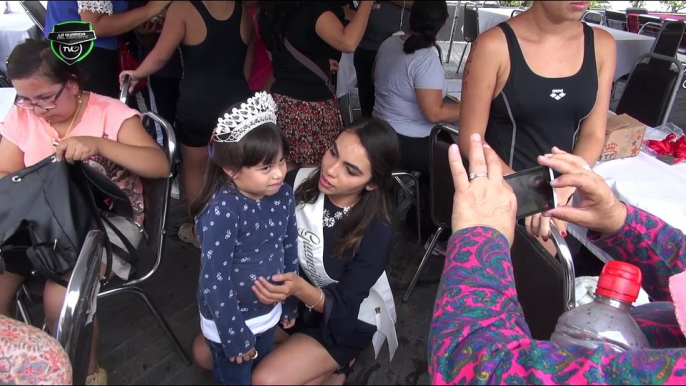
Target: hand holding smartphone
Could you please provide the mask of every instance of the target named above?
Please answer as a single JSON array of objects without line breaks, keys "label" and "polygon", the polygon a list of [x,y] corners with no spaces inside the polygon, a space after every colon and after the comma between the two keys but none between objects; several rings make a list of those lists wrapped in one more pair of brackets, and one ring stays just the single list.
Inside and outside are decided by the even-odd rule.
[{"label": "hand holding smartphone", "polygon": [[504,178],[512,188],[517,199],[517,210],[516,219],[520,219],[555,208],[558,205],[554,189],[549,183],[554,179],[552,168],[540,166],[532,168],[504,176]]}]

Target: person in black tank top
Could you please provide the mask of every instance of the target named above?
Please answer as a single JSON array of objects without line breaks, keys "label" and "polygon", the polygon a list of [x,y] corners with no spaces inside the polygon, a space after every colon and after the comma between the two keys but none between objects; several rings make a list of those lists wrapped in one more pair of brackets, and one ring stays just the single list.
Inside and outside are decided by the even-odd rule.
[{"label": "person in black tank top", "polygon": [[[249,13],[243,10],[241,1],[175,1],[169,7],[161,35],[155,46],[137,70],[123,72],[120,76],[120,82],[127,73],[135,80],[149,76],[163,67],[177,48],[181,47],[183,70],[175,126],[177,138],[182,151],[184,183],[187,202],[192,202],[199,192],[207,162],[206,147],[219,117],[233,105],[245,100],[251,95],[248,85],[246,70],[250,68],[246,63],[252,63],[252,58],[248,56],[248,42],[253,42],[253,25]],[[184,241],[197,245],[197,240],[193,233],[192,218],[190,223],[182,224],[178,236]],[[200,21],[204,24],[206,32],[203,38],[199,25]]]},{"label": "person in black tank top", "polygon": [[[549,1],[536,1],[529,10],[481,34],[473,46],[464,69],[459,143],[463,157],[469,153],[469,137],[479,133],[500,157],[505,174],[538,166],[537,156],[551,152],[553,146],[582,157],[593,167],[600,154],[604,141],[611,86],[616,64],[616,46],[612,36],[600,28],[593,28],[579,21],[589,2]],[[536,215],[527,219],[527,230],[546,242],[550,231],[549,222]],[[564,205],[575,191],[569,188],[555,190],[559,202]],[[560,222],[557,227],[565,234],[564,225]]]},{"label": "person in black tank top", "polygon": [[584,24],[584,46],[582,66],[578,73],[568,77],[554,78],[539,76],[528,66],[513,30],[507,23],[503,21],[499,26],[506,36],[510,59],[510,74],[502,90],[492,102],[485,135],[485,139],[511,168],[517,171],[527,169],[538,165],[537,156],[549,152],[553,145],[568,152],[573,151],[582,120],[591,113],[597,96],[598,84],[594,39],[592,28]]}]

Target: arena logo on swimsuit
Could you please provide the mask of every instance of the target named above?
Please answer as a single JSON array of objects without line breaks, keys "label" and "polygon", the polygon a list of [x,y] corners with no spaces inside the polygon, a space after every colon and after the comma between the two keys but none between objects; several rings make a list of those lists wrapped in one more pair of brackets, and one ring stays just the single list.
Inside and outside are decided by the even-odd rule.
[{"label": "arena logo on swimsuit", "polygon": [[554,99],[559,101],[561,99],[566,96],[563,89],[553,89],[550,95],[550,97]]},{"label": "arena logo on swimsuit", "polygon": [[54,26],[52,32],[48,34],[48,39],[51,43],[51,47],[55,55],[67,64],[72,65],[84,59],[92,51],[96,37],[95,32],[93,31],[91,23],[80,21],[66,21],[68,22],[59,23]]},{"label": "arena logo on swimsuit", "polygon": [[298,228],[298,232],[299,236],[302,240],[305,254],[306,266],[307,272],[308,270],[308,275],[317,287],[322,287],[324,283],[317,271],[315,267],[314,254],[313,249],[313,245],[318,245],[321,243],[321,239],[317,235],[310,231],[306,229],[302,228]]}]

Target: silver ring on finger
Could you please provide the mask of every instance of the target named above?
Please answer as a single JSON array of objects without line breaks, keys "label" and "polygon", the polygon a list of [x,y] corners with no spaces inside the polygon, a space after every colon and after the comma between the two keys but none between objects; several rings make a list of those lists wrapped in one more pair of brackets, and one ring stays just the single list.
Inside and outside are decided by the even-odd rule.
[{"label": "silver ring on finger", "polygon": [[583,166],[583,169],[588,171],[592,171],[592,170],[591,166],[587,163]]},{"label": "silver ring on finger", "polygon": [[469,181],[471,181],[477,178],[482,177],[486,177],[488,176],[487,173],[470,173],[469,176]]}]

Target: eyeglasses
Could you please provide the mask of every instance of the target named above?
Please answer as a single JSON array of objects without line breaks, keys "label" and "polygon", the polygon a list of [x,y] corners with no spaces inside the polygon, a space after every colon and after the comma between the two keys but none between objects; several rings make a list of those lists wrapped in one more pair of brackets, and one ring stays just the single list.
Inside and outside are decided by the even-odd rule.
[{"label": "eyeglasses", "polygon": [[35,102],[33,102],[29,99],[23,98],[18,96],[15,99],[14,104],[19,107],[23,109],[30,110],[34,110],[36,107],[45,110],[53,109],[56,108],[56,101],[64,90],[66,86],[66,82],[62,84],[60,89],[50,100],[46,100]]}]

